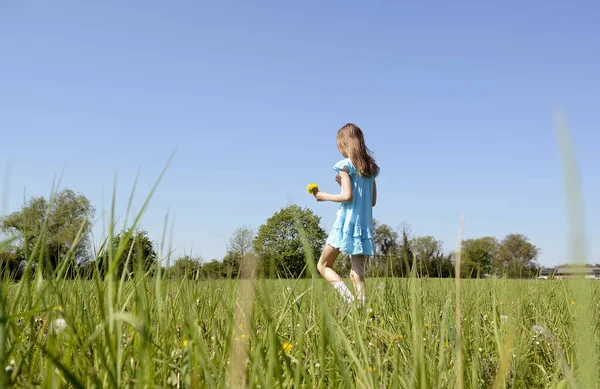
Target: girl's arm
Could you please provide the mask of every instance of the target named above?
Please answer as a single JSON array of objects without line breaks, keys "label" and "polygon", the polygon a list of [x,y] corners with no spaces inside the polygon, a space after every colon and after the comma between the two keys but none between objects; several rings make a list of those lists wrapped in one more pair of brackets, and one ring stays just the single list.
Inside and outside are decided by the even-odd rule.
[{"label": "girl's arm", "polygon": [[342,170],[340,171],[342,191],[340,194],[334,195],[319,191],[315,196],[318,201],[346,202],[350,202],[352,199],[352,189],[351,180],[348,172]]},{"label": "girl's arm", "polygon": [[375,179],[373,182],[373,199],[372,206],[375,207],[377,200],[377,187]]}]

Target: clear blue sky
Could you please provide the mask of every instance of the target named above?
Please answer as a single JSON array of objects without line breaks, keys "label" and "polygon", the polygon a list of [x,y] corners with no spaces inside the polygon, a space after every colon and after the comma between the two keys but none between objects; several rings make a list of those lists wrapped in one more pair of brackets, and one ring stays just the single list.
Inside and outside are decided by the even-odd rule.
[{"label": "clear blue sky", "polygon": [[136,210],[175,147],[177,152],[142,224],[156,240],[160,239],[167,211],[173,226],[172,244],[181,254],[184,249],[208,259],[223,257],[230,234],[242,223],[256,228],[277,210],[292,202],[309,207],[322,217],[322,227],[329,229],[335,217],[336,204],[317,204],[304,190],[308,183],[315,180],[324,190],[335,191],[332,166],[340,157],[335,146],[335,131],[346,122],[355,122],[364,129],[367,142],[382,167],[375,217],[394,227],[408,221],[415,235],[432,235],[444,241],[447,250],[455,249],[460,212],[465,214],[465,238],[523,232],[543,251],[539,262],[549,265],[567,261],[568,239],[560,163],[551,112],[556,105],[567,112],[583,180],[590,261],[600,262],[600,111],[598,103],[600,87],[600,3],[592,0],[573,3],[562,1],[446,2],[333,2],[311,1],[232,2],[74,1],[42,2],[8,0],[0,8],[0,181],[10,185],[3,192],[3,212],[17,211],[25,195],[49,195],[53,178],[64,170],[61,188],[68,187],[89,197],[97,209],[96,236],[101,235],[117,170],[117,210],[123,212],[136,174],[140,170]]}]

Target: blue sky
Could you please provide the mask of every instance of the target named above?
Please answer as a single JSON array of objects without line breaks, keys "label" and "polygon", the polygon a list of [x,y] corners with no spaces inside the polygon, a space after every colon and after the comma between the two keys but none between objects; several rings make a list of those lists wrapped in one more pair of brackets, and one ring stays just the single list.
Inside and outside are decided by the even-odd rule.
[{"label": "blue sky", "polygon": [[179,254],[191,250],[206,260],[223,257],[230,234],[242,223],[256,228],[289,202],[308,207],[322,217],[322,226],[328,230],[335,217],[336,204],[316,204],[304,189],[313,180],[324,190],[336,191],[331,166],[339,159],[334,134],[347,121],[361,126],[382,170],[375,217],[394,227],[408,221],[415,235],[432,235],[443,241],[447,250],[455,249],[460,213],[465,213],[465,238],[490,235],[501,238],[508,233],[525,233],[543,251],[539,261],[546,266],[568,260],[568,232],[559,155],[552,120],[553,107],[562,107],[568,116],[583,181],[589,260],[600,263],[600,156],[598,93],[600,89],[600,3],[589,0],[572,3],[555,1],[455,2],[281,2],[151,2],[110,0],[102,2],[61,1],[57,2],[9,1],[0,5],[0,165],[4,213],[19,209],[25,195],[49,195],[53,179],[63,172],[62,186],[85,194],[97,208],[95,235],[100,237],[117,171],[117,211],[123,212],[136,175],[140,171],[135,207],[139,207],[175,147],[176,155],[148,210],[142,226],[158,241],[168,212],[173,246]]}]

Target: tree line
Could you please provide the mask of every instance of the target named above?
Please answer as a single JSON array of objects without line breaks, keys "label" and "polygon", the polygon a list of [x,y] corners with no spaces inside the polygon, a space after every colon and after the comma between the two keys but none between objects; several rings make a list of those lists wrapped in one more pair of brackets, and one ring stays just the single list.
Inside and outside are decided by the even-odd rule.
[{"label": "tree line", "polygon": [[[62,276],[88,278],[105,275],[108,270],[129,276],[138,271],[151,276],[158,268],[171,278],[217,279],[247,277],[242,271],[244,263],[252,263],[253,276],[269,278],[294,278],[308,276],[306,258],[317,261],[327,236],[326,231],[320,226],[321,218],[308,209],[292,205],[278,210],[255,231],[247,226],[240,226],[232,233],[225,257],[205,262],[201,258],[185,255],[162,268],[167,259],[158,257],[155,244],[144,230],[122,230],[109,241],[104,241],[97,250],[92,250],[91,229],[95,211],[89,200],[84,196],[66,188],[48,200],[42,197],[33,197],[19,210],[0,219],[0,228],[5,238],[0,243],[0,272],[13,278],[19,278],[28,264],[35,268],[40,267],[44,275],[55,274],[58,270]],[[387,276],[454,277],[456,253],[445,251],[442,242],[431,236],[412,236],[410,226],[404,224],[398,230],[374,220],[373,238],[376,247],[375,255],[367,261],[366,270],[369,277]],[[464,240],[461,246],[461,277],[472,278],[488,276],[505,276],[513,278],[526,278],[534,276],[539,270],[537,260],[540,250],[521,234],[510,234],[500,240],[490,236]],[[350,258],[342,253],[333,267],[342,274],[349,274]]]}]

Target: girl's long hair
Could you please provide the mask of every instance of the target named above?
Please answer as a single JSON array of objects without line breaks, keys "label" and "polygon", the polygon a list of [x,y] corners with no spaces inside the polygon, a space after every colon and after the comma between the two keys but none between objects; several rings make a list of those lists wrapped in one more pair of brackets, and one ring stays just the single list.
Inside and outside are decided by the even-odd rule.
[{"label": "girl's long hair", "polygon": [[377,175],[379,171],[379,168],[374,159],[371,152],[366,146],[362,130],[356,125],[352,123],[348,123],[341,128],[337,134],[337,144],[339,149],[345,157],[350,158],[350,159],[357,169],[360,175],[364,177],[373,177]]}]

